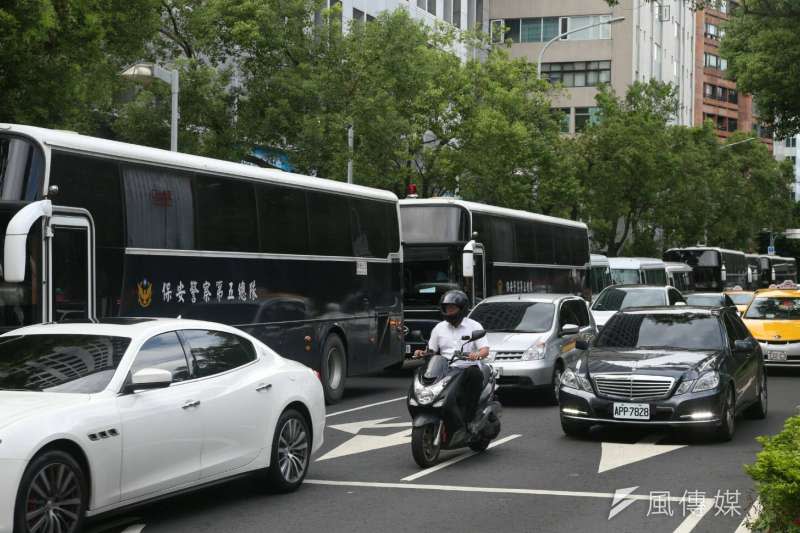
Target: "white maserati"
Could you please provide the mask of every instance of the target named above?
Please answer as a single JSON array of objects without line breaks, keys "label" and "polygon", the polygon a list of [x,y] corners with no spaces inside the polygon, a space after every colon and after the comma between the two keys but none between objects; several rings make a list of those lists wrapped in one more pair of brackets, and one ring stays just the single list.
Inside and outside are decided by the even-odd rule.
[{"label": "white maserati", "polygon": [[324,399],[320,381],[311,369],[283,358],[256,339],[236,329],[213,323],[175,319],[117,319],[97,324],[86,323],[33,325],[0,336],[0,533],[76,532],[81,528],[84,518],[256,471],[267,488],[279,491],[294,491],[304,480],[311,454],[323,443]]}]

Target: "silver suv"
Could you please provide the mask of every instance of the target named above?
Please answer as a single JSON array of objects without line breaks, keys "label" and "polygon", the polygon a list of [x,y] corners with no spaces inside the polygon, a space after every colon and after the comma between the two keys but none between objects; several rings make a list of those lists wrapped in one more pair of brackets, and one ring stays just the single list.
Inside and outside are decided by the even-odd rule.
[{"label": "silver suv", "polygon": [[582,352],[575,350],[575,341],[579,339],[590,340],[596,335],[596,327],[585,300],[575,295],[533,294],[514,294],[490,297],[484,300],[471,311],[470,317],[480,323],[486,331],[490,349],[489,361],[500,374],[498,384],[502,387],[510,387],[532,389],[544,389],[552,401],[557,401],[561,373]]}]

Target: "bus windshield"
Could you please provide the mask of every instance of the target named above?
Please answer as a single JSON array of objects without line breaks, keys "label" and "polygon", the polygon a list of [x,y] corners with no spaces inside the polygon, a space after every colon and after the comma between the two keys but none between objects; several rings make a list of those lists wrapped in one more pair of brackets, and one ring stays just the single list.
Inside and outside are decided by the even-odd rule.
[{"label": "bus windshield", "polygon": [[457,247],[438,246],[434,247],[420,247],[406,246],[404,253],[405,303],[410,304],[438,305],[439,300],[444,293],[453,289],[461,289],[459,270],[459,266],[453,258],[457,256]]},{"label": "bus windshield", "polygon": [[611,269],[611,275],[615,284],[639,284],[640,282],[639,270],[635,269]]},{"label": "bus windshield", "polygon": [[430,205],[426,206],[404,205],[400,209],[403,232],[403,241],[409,243],[436,243],[465,242],[468,228],[467,213],[461,208],[453,206]]}]

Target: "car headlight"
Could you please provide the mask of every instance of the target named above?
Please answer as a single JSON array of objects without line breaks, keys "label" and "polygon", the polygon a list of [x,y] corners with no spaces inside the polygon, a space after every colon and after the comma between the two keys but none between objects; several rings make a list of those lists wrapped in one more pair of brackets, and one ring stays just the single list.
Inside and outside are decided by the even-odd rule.
[{"label": "car headlight", "polygon": [[570,369],[566,369],[561,376],[561,385],[565,387],[579,390],[583,390],[587,392],[592,392],[592,388],[590,382],[585,376],[576,374],[575,372]]},{"label": "car headlight", "polygon": [[697,380],[693,388],[693,392],[698,392],[710,390],[714,389],[718,387],[720,382],[719,373],[715,371],[711,371],[704,374],[700,376]]},{"label": "car headlight", "polygon": [[441,380],[430,386],[423,385],[419,380],[415,380],[415,395],[418,401],[422,405],[429,405],[438,397],[451,380],[452,376],[446,376]]},{"label": "car headlight", "polygon": [[681,395],[687,393],[691,390],[695,380],[684,380],[675,391],[674,395]]},{"label": "car headlight", "polygon": [[525,351],[522,358],[524,360],[539,360],[544,359],[546,351],[546,345],[544,342],[540,342]]}]

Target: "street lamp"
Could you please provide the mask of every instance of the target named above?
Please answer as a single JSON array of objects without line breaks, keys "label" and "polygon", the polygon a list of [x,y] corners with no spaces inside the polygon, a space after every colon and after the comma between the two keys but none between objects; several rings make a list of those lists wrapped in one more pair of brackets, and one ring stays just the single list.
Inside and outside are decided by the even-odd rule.
[{"label": "street lamp", "polygon": [[607,24],[611,24],[625,20],[625,17],[616,17],[607,20],[598,22],[567,31],[556,36],[546,43],[541,50],[538,57],[537,70],[537,79],[541,79],[541,70],[542,60],[544,53],[550,45],[568,35],[574,33],[597,26]]},{"label": "street lamp", "polygon": [[125,69],[121,74],[122,77],[141,82],[148,83],[155,79],[168,83],[171,87],[171,117],[170,140],[170,151],[177,151],[177,138],[179,114],[178,105],[179,83],[179,71],[176,69],[170,70],[153,63],[137,63]]},{"label": "street lamp", "polygon": [[750,137],[745,139],[728,144],[721,145],[720,149],[723,149],[743,143],[749,142],[758,139],[758,137]]}]

